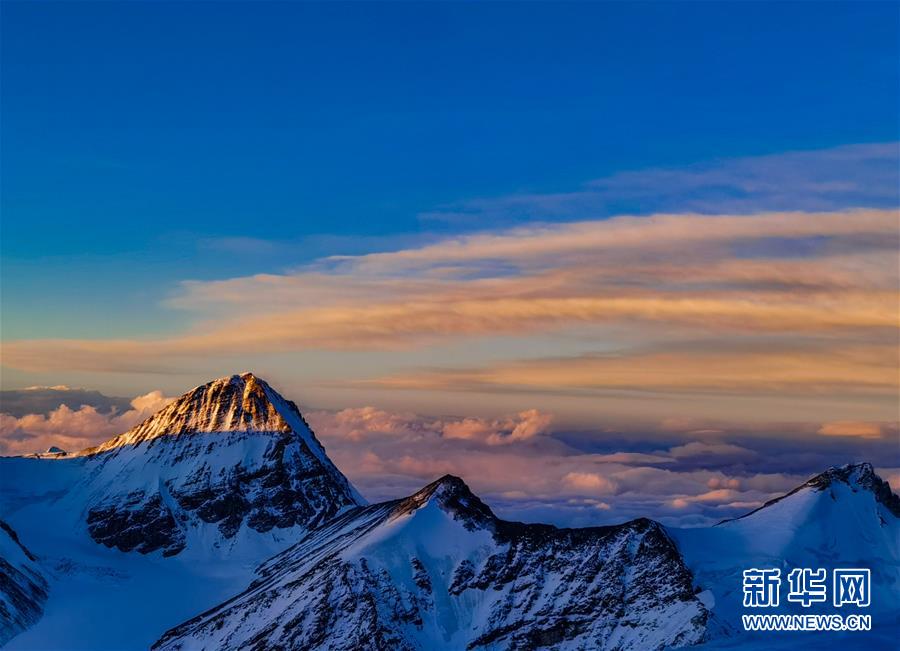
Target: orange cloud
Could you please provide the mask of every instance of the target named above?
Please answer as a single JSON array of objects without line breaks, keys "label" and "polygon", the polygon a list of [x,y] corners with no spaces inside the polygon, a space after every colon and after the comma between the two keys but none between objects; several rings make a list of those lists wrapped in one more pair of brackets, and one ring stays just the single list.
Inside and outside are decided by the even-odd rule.
[{"label": "orange cloud", "polygon": [[[170,305],[194,312],[196,327],[164,338],[103,340],[57,339],[4,341],[1,360],[5,366],[32,371],[164,371],[204,364],[205,357],[317,350],[402,351],[478,337],[514,336],[523,340],[544,336],[564,337],[574,329],[620,328],[618,334],[660,344],[687,335],[735,339],[731,360],[745,347],[743,341],[762,337],[829,338],[837,351],[847,342],[895,340],[900,306],[896,273],[896,248],[900,242],[897,210],[856,210],[826,213],[768,213],[741,216],[663,215],[564,223],[447,239],[432,245],[385,253],[327,259],[292,273],[258,275],[221,281],[185,283]],[[789,370],[790,352],[776,368],[773,387],[813,381],[798,363]],[[801,256],[779,253],[811,238],[820,244]],[[842,365],[867,387],[867,363],[855,368],[844,355]],[[748,383],[765,383],[765,368],[748,369],[743,359],[744,370],[754,370]],[[748,385],[747,379],[729,378],[722,364],[715,372],[729,384]],[[765,241],[783,242],[766,255]],[[756,247],[752,255],[737,255],[741,247]],[[668,374],[672,385],[681,384],[675,373]]]},{"label": "orange cloud", "polygon": [[620,216],[611,219],[519,228],[499,234],[482,234],[448,239],[433,245],[387,253],[378,253],[355,257],[334,258],[374,273],[406,267],[434,266],[435,262],[471,264],[487,260],[515,260],[527,266],[535,266],[563,252],[573,256],[580,252],[592,256],[601,251],[641,250],[664,251],[730,244],[737,241],[770,238],[838,237],[855,238],[871,234],[897,240],[896,210],[851,210],[825,213],[781,212],[741,215],[664,214],[645,217]]},{"label": "orange cloud", "polygon": [[683,496],[673,499],[671,503],[673,507],[680,509],[685,508],[691,504],[696,503],[731,504],[740,503],[737,499],[741,496],[740,491],[730,488],[718,488],[695,495],[689,496]]},{"label": "orange cloud", "polygon": [[841,343],[810,349],[783,347],[768,349],[732,350],[699,342],[690,349],[675,352],[627,351],[618,354],[532,360],[475,369],[451,369],[385,377],[366,384],[395,388],[481,391],[491,389],[528,389],[593,391],[638,390],[662,392],[755,393],[797,393],[812,394],[837,391],[851,393],[896,394],[900,381],[891,346],[848,346]]},{"label": "orange cloud", "polygon": [[713,477],[708,480],[707,485],[712,489],[726,488],[731,489],[739,489],[741,483],[739,479],[735,478]]},{"label": "orange cloud", "polygon": [[563,478],[563,483],[570,488],[579,491],[584,491],[593,494],[604,494],[613,493],[616,488],[615,484],[609,479],[596,473],[584,472],[569,472]]},{"label": "orange cloud", "polygon": [[874,422],[854,421],[834,421],[823,424],[818,431],[819,435],[832,436],[843,436],[867,438],[881,438],[884,433],[883,427],[881,423]]}]

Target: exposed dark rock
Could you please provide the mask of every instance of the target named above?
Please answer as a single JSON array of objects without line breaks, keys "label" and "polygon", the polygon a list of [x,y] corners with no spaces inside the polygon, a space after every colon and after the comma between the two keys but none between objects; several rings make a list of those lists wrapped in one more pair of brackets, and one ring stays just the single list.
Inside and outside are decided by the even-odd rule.
[{"label": "exposed dark rock", "polygon": [[127,552],[133,550],[144,554],[161,549],[165,557],[179,553],[185,546],[184,533],[169,510],[162,502],[158,494],[148,496],[143,493],[131,493],[123,504],[106,507],[92,508],[88,513],[87,522],[90,535],[97,542]]}]

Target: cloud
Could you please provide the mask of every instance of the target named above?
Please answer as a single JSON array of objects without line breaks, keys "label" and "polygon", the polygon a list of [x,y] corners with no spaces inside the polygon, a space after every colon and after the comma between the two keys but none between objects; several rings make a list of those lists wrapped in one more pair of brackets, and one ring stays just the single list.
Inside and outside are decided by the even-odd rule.
[{"label": "cloud", "polygon": [[[701,333],[747,338],[760,336],[849,338],[874,341],[896,330],[898,300],[894,258],[900,237],[895,210],[850,210],[830,213],[767,213],[751,215],[658,215],[554,224],[450,238],[433,244],[386,253],[327,259],[296,272],[185,284],[176,304],[195,311],[197,326],[167,338],[102,340],[52,339],[3,342],[3,365],[29,370],[156,371],[183,367],[210,355],[256,354],[311,350],[409,350],[448,341],[494,336],[560,336],[575,327],[619,327],[648,341]],[[767,241],[759,250],[739,252]]]},{"label": "cloud", "polygon": [[[689,416],[700,421],[732,413],[734,418],[839,421],[889,421],[900,375],[895,351],[900,307],[896,261],[900,229],[896,208],[738,214],[664,213],[498,228],[368,254],[330,257],[281,273],[184,283],[166,305],[185,311],[191,326],[164,336],[114,339],[47,339],[2,341],[3,366],[31,372],[190,372],[194,377],[211,363],[246,366],[266,357],[308,361],[295,373],[331,407],[344,401],[333,397],[339,391],[356,405],[391,398],[407,406],[429,397],[431,404],[461,397],[492,404],[488,414],[518,414],[532,407],[558,414],[557,422],[588,422],[599,414],[633,419]],[[514,423],[453,422],[441,436],[501,443],[526,440],[546,425],[533,418],[517,417]]]},{"label": "cloud", "polygon": [[900,489],[900,469],[896,468],[891,469],[876,469],[882,478],[889,483],[893,492],[897,494]]},{"label": "cloud", "polygon": [[[485,232],[450,238],[422,247],[359,256],[330,258],[332,274],[362,271],[379,277],[414,271],[422,272],[433,281],[461,275],[474,280],[502,276],[513,270],[530,271],[564,268],[587,269],[588,280],[646,282],[652,285],[665,280],[662,272],[674,272],[676,281],[714,279],[725,273],[725,280],[776,281],[782,274],[788,282],[793,274],[804,271],[800,258],[839,258],[838,273],[827,274],[824,284],[861,274],[865,270],[887,274],[860,258],[840,260],[841,256],[857,251],[889,253],[898,236],[895,210],[854,209],[834,212],[765,212],[751,215],[679,213],[642,216],[617,216],[613,218],[526,226],[493,233]],[[762,242],[778,243],[782,246],[753,251],[749,256],[735,256],[736,248]],[[775,259],[780,265],[773,272],[761,259]],[[804,282],[816,280],[810,276],[802,278]]]},{"label": "cloud", "polygon": [[541,194],[522,194],[457,202],[423,214],[422,219],[459,223],[483,223],[487,218],[492,221],[561,218],[584,214],[607,215],[624,209],[632,211],[727,212],[740,213],[794,210],[821,211],[863,206],[890,208],[898,205],[898,168],[900,164],[900,146],[895,142],[847,145],[823,150],[798,151],[711,161],[675,168],[661,168],[622,172],[591,181],[572,191]]},{"label": "cloud", "polygon": [[695,495],[678,497],[672,500],[672,507],[679,509],[684,509],[692,504],[701,503],[709,503],[718,506],[726,506],[732,508],[752,509],[759,506],[764,502],[756,501],[740,501],[742,493],[736,490],[728,488],[719,488]]},{"label": "cloud", "polygon": [[756,452],[739,446],[722,442],[717,442],[713,443],[707,442],[693,441],[670,449],[669,454],[676,459],[702,457],[708,458],[713,457],[720,458],[724,457],[731,458],[743,458],[756,456]]},{"label": "cloud", "polygon": [[728,478],[712,477],[707,481],[707,485],[712,489],[726,488],[731,489],[738,489],[742,482],[736,478]]},{"label": "cloud", "polygon": [[731,502],[740,496],[740,492],[733,489],[725,488],[719,488],[690,497],[691,501],[698,502],[728,503]]},{"label": "cloud", "polygon": [[611,354],[596,354],[565,358],[538,359],[467,369],[453,368],[413,372],[369,380],[363,385],[402,389],[425,389],[446,391],[531,390],[586,392],[594,391],[635,390],[670,393],[701,392],[712,394],[818,394],[830,392],[894,395],[900,385],[893,344],[849,344],[837,346],[832,340],[799,344],[740,345],[736,342],[705,341],[674,344],[668,351],[635,349]]},{"label": "cloud", "polygon": [[69,452],[74,452],[93,446],[127,430],[139,423],[173,400],[165,396],[159,391],[153,391],[131,400],[131,408],[121,414],[114,410],[104,413],[93,406],[85,405],[76,410],[63,404],[45,414],[32,413],[18,417],[5,413],[0,413],[0,453],[8,455],[42,452],[54,445]]},{"label": "cloud", "polygon": [[388,435],[409,440],[420,439],[427,436],[440,436],[442,421],[421,419],[412,413],[400,413],[384,411],[371,406],[360,408],[349,408],[337,412],[319,411],[311,411],[306,415],[314,430],[328,432],[330,436],[339,437],[354,441],[361,442],[370,438]]},{"label": "cloud", "polygon": [[614,483],[605,477],[596,473],[580,472],[569,472],[563,478],[563,483],[568,487],[578,491],[583,491],[593,494],[605,494],[614,492],[616,487]]},{"label": "cloud", "polygon": [[441,438],[480,442],[489,445],[501,445],[530,440],[549,431],[552,415],[533,409],[523,411],[513,416],[491,419],[470,417],[454,418],[426,417],[406,412],[391,412],[369,407],[345,409],[337,412],[317,411],[310,412],[307,417],[315,430],[328,432],[329,436],[342,438],[359,442],[387,437],[410,442]]},{"label": "cloud", "polygon": [[549,426],[552,421],[552,415],[539,412],[536,408],[518,413],[514,419],[487,421],[479,419],[467,418],[463,420],[444,424],[442,432],[444,437],[451,438],[485,440],[488,444],[495,445],[527,440],[548,431]]},{"label": "cloud", "polygon": [[593,460],[598,463],[612,463],[628,465],[647,465],[672,463],[676,460],[663,454],[652,454],[633,452],[616,452],[610,454],[594,455]]},{"label": "cloud", "polygon": [[92,406],[100,412],[122,411],[130,408],[130,400],[126,398],[112,397],[106,396],[97,391],[74,388],[63,385],[49,386],[33,386],[25,389],[0,391],[0,412],[19,417],[29,414],[37,414],[46,413],[62,405],[76,410],[85,405]]},{"label": "cloud", "polygon": [[[424,416],[369,407],[335,412],[317,412],[309,418],[330,455],[369,499],[375,500],[395,498],[415,491],[424,483],[446,473],[459,475],[503,517],[530,520],[544,520],[567,526],[619,522],[633,517],[650,516],[676,526],[706,524],[743,514],[803,483],[814,474],[853,458],[844,447],[807,453],[819,425],[810,425],[806,431],[773,440],[757,432],[739,439],[725,430],[715,434],[715,439],[693,440],[690,432],[632,435],[618,441],[601,428],[582,432],[578,448],[565,444],[553,429],[514,445],[492,445],[489,441],[497,426],[510,433],[519,416],[502,419]],[[896,450],[872,450],[873,457],[898,460]],[[665,446],[653,443],[653,436],[674,436],[678,442]],[[444,435],[457,427],[466,431],[467,436]],[[603,452],[591,452],[590,440]],[[852,454],[865,453],[857,446]]]},{"label": "cloud", "polygon": [[823,424],[818,431],[819,435],[830,436],[861,437],[862,438],[882,438],[884,431],[882,423],[858,421],[835,421]]}]

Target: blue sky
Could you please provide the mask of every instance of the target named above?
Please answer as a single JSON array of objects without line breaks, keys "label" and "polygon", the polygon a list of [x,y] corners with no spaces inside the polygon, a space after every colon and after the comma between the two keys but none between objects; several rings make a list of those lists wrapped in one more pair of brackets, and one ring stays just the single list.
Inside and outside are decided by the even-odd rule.
[{"label": "blue sky", "polygon": [[780,494],[832,463],[872,459],[895,486],[900,480],[897,435],[900,202],[900,38],[896,3],[318,3],[2,2],[0,86],[1,280],[0,453],[26,453],[51,446],[82,450],[132,426],[193,385],[249,369],[300,404],[338,464],[372,499],[399,496],[448,471],[462,476],[512,516],[586,525],[652,514],[667,522],[712,523]]},{"label": "blue sky", "polygon": [[[474,226],[423,217],[442,205],[484,197],[561,191],[616,172],[710,160],[897,139],[897,8],[889,3],[798,3],[382,4],[209,3],[4,3],[3,7],[2,128],[4,337],[139,335],[181,327],[185,316],[157,306],[178,280],[228,278],[239,264],[244,272],[272,272],[328,254],[380,250]],[[290,248],[244,247],[239,260],[216,242],[224,238],[255,238],[294,242]],[[498,217],[474,224],[489,229]]]}]

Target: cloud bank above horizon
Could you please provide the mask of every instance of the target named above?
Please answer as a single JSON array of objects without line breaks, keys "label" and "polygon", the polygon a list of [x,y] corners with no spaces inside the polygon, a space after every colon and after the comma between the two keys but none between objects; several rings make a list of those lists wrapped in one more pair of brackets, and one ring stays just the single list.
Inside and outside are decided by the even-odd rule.
[{"label": "cloud bank above horizon", "polygon": [[[3,341],[4,366],[42,372],[168,373],[203,368],[204,359],[318,352],[390,353],[395,363],[364,375],[345,374],[331,385],[386,389],[586,395],[622,391],[660,395],[726,398],[798,395],[813,400],[838,396],[854,405],[834,420],[887,420],[898,388],[897,340],[900,303],[895,261],[900,241],[897,210],[856,209],[824,213],[782,212],[747,215],[671,214],[537,225],[450,238],[429,245],[382,253],[327,258],[291,272],[185,283],[169,305],[189,312],[196,323],[189,330],[164,337],[124,339],[44,339]],[[485,360],[469,355],[442,357],[440,347],[502,338],[509,350],[505,357]],[[406,354],[421,360],[423,351],[435,351],[427,367],[404,362]]]},{"label": "cloud bank above horizon", "polygon": [[[655,432],[589,431],[567,432],[554,426],[552,415],[534,409],[498,418],[462,416],[425,416],[409,412],[395,412],[369,406],[338,410],[304,410],[305,415],[337,465],[371,501],[391,499],[409,494],[440,475],[449,473],[461,476],[504,517],[569,525],[608,523],[646,516],[674,525],[702,525],[742,514],[787,491],[831,465],[853,460],[875,460],[880,474],[895,487],[900,485],[900,459],[892,442],[898,435],[896,429],[876,437],[860,423],[826,423],[827,432],[816,432],[815,427],[795,428],[789,437],[777,438],[777,432],[746,432],[694,428],[694,423],[665,423]],[[75,410],[64,403],[44,413],[29,413],[19,417],[0,413],[0,454],[28,454],[54,446],[73,451],[96,445],[132,427],[173,400],[158,390],[130,400],[130,410],[99,410],[111,399],[95,392],[88,403]],[[78,390],[55,386],[19,400],[24,407],[31,400],[38,410],[52,392],[62,401]],[[812,444],[822,436],[822,445]]]},{"label": "cloud bank above horizon", "polygon": [[[553,506],[564,493],[579,507],[615,511],[615,504],[600,493],[629,485],[615,473],[720,472],[665,503],[676,517],[714,517],[711,508],[758,501],[764,494],[735,494],[734,480],[793,455],[798,461],[778,467],[794,479],[862,452],[886,461],[896,455],[900,289],[896,255],[900,242],[896,187],[897,142],[718,161],[672,170],[625,172],[587,183],[579,190],[551,195],[521,194],[449,206],[440,219],[455,229],[423,238],[374,239],[377,250],[351,255],[330,255],[276,272],[180,282],[160,309],[183,317],[189,325],[131,337],[3,339],[3,366],[25,381],[118,387],[123,378],[138,384],[133,394],[162,389],[156,400],[224,373],[250,367],[308,406],[335,455],[364,488],[400,493],[438,472],[491,476],[492,463],[512,470],[482,488],[519,508],[544,490],[517,480],[546,473]],[[45,403],[3,417],[5,452],[30,452],[56,439],[64,448],[85,447],[141,417],[141,408],[124,399],[103,409],[70,396],[64,407]],[[203,245],[239,257],[243,248],[282,253],[289,243],[233,237]],[[641,208],[630,214],[609,214],[629,201]]]}]

